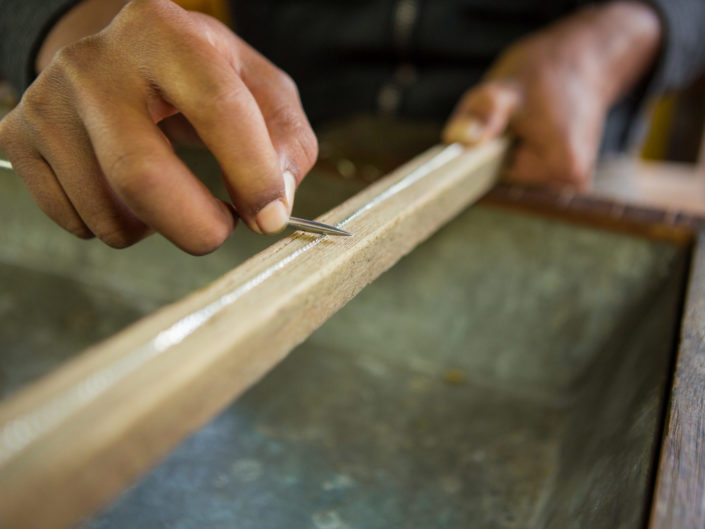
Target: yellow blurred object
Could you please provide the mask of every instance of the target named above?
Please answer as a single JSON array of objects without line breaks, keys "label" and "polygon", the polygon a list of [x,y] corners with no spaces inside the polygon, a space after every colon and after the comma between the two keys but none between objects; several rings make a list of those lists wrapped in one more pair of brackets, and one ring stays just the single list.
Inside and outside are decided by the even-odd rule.
[{"label": "yellow blurred object", "polygon": [[216,18],[227,24],[231,21],[227,3],[225,0],[176,0],[177,4],[186,9],[194,11],[198,11],[207,14]]},{"label": "yellow blurred object", "polygon": [[653,102],[649,111],[648,120],[649,124],[648,131],[641,150],[641,157],[650,160],[664,160],[667,154],[668,146],[677,99],[676,95],[662,96]]}]

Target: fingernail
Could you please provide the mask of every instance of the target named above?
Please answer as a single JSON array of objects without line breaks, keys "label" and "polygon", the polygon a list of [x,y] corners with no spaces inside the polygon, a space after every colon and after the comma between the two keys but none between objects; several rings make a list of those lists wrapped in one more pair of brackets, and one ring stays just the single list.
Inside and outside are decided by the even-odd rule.
[{"label": "fingernail", "polygon": [[484,132],[484,128],[481,122],[472,118],[467,118],[463,119],[458,119],[450,124],[446,132],[446,137],[454,141],[458,141],[462,143],[473,144],[482,140]]},{"label": "fingernail", "polygon": [[287,202],[288,209],[288,213],[291,214],[293,207],[296,184],[295,178],[291,172],[285,171],[283,174],[285,185],[285,190]]},{"label": "fingernail", "polygon": [[287,208],[283,202],[279,200],[274,200],[265,206],[256,216],[256,222],[262,232],[266,234],[273,234],[282,231],[287,225],[289,218]]}]

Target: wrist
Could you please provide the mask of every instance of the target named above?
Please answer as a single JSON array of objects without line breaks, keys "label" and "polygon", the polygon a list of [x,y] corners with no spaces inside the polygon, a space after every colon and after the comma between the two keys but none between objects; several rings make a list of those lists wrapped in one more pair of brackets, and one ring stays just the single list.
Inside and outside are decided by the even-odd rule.
[{"label": "wrist", "polygon": [[107,26],[114,17],[129,0],[84,0],[66,13],[54,26],[48,34],[38,52],[35,61],[35,69],[37,73],[41,72],[51,61],[57,51],[65,46],[77,41],[84,37],[97,33]]},{"label": "wrist", "polygon": [[608,108],[633,88],[650,71],[658,56],[662,41],[662,27],[658,14],[644,2],[626,0],[612,2],[602,5],[585,8],[577,13],[567,21],[566,33],[571,34],[572,44],[580,55],[578,61],[585,82],[592,85]]}]

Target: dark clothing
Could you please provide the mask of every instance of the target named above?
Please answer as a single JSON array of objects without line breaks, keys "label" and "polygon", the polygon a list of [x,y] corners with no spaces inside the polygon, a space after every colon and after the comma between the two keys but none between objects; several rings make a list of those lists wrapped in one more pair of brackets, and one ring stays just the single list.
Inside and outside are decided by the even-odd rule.
[{"label": "dark clothing", "polygon": [[303,2],[280,0],[265,0],[256,2],[233,2],[233,13],[238,34],[291,75],[298,82],[307,112],[313,121],[344,113],[378,111],[416,117],[446,117],[462,93],[477,82],[490,64],[508,44],[574,10],[580,0],[560,0],[546,1],[524,0],[349,0],[334,2],[327,0],[310,0]]},{"label": "dark clothing", "polygon": [[0,76],[10,82],[20,93],[31,83],[35,76],[34,67],[35,58],[44,39],[55,22],[80,0],[0,0]]},{"label": "dark clothing", "polygon": [[[461,95],[478,81],[497,55],[513,41],[552,22],[589,2],[585,0],[341,0],[334,2],[327,0],[233,0],[232,10],[238,34],[292,76],[298,84],[306,112],[314,123],[351,114],[377,112],[420,118],[445,119]],[[705,39],[700,38],[701,27],[705,29],[705,0],[642,0],[656,7],[664,21],[665,37],[660,61],[652,76],[612,110],[604,141],[609,150],[624,147],[634,132],[629,126],[641,110],[646,93],[682,86],[705,67]],[[0,72],[20,88],[26,87],[33,78],[32,67],[38,45],[53,22],[78,0],[0,0]]]}]

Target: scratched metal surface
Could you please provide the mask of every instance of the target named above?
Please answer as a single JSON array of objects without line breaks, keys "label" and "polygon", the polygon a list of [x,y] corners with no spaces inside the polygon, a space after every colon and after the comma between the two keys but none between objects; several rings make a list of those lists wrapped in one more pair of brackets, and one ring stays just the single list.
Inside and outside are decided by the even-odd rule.
[{"label": "scratched metal surface", "polygon": [[[683,272],[684,254],[676,247],[477,206],[461,216],[359,295],[251,391],[188,440],[104,512],[85,522],[83,529],[211,528],[270,529],[286,527],[325,529],[382,528],[641,527],[645,515]],[[156,237],[124,253],[59,235],[32,207],[16,181],[0,174],[0,219],[5,227],[0,234],[0,391],[5,394],[64,360],[74,351],[119,328],[162,303],[202,285],[272,240],[239,233],[222,249],[203,260],[182,256]],[[297,213],[310,216],[358,189],[361,182],[315,175],[298,196]],[[215,172],[212,164],[190,153],[192,163],[206,173]]]}]

